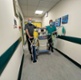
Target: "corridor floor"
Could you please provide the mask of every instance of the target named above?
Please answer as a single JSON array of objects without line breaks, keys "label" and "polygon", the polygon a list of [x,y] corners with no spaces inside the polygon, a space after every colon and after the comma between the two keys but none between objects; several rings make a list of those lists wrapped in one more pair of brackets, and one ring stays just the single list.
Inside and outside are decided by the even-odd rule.
[{"label": "corridor floor", "polygon": [[27,47],[25,47],[25,53],[24,53],[25,55],[23,67],[22,73],[21,80],[81,80],[81,69],[79,68],[63,56],[56,51],[55,52],[50,54],[51,55],[47,54],[43,54],[39,55],[38,60],[36,63],[31,62],[29,52],[27,51]]}]

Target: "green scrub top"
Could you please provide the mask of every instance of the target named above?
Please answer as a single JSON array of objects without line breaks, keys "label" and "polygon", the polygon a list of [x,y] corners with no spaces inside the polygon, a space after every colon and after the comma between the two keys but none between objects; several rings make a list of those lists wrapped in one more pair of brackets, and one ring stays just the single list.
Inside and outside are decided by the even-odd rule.
[{"label": "green scrub top", "polygon": [[56,27],[54,26],[49,26],[51,25],[47,26],[46,25],[46,29],[48,33],[48,35],[51,35],[55,30],[56,32]]}]

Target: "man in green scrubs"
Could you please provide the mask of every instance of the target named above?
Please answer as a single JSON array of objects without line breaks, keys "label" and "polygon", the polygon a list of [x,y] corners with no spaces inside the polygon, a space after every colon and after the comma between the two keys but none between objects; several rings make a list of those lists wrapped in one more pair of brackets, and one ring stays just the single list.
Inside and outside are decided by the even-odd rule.
[{"label": "man in green scrubs", "polygon": [[50,25],[46,26],[46,29],[48,33],[48,42],[49,46],[48,50],[52,50],[50,51],[54,52],[53,48],[53,44],[51,43],[53,43],[51,35],[52,35],[52,33],[56,32],[56,28],[53,24],[53,20],[49,20],[49,24]]}]

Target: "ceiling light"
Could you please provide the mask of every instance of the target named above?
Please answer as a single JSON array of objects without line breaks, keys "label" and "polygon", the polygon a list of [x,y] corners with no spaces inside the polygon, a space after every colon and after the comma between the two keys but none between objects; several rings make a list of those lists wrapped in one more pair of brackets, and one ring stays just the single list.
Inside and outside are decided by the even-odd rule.
[{"label": "ceiling light", "polygon": [[40,10],[36,10],[35,13],[36,14],[42,14],[44,12]]}]

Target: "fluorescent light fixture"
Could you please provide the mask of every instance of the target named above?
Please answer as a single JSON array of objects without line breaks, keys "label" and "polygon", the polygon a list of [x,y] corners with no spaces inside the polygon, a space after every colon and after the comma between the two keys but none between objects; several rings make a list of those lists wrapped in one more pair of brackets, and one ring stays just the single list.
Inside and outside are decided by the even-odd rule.
[{"label": "fluorescent light fixture", "polygon": [[44,12],[40,10],[36,10],[35,13],[36,14],[42,14]]}]

